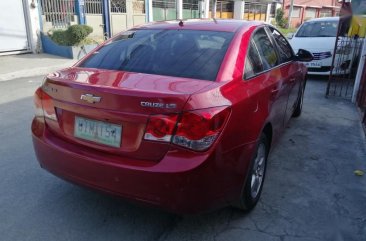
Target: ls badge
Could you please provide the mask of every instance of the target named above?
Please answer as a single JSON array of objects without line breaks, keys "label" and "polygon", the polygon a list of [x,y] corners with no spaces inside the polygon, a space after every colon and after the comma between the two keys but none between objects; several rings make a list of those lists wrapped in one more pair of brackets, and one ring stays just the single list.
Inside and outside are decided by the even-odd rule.
[{"label": "ls badge", "polygon": [[81,95],[80,99],[86,101],[86,102],[94,104],[95,103],[99,103],[101,101],[101,97],[95,96],[91,94],[85,94]]}]

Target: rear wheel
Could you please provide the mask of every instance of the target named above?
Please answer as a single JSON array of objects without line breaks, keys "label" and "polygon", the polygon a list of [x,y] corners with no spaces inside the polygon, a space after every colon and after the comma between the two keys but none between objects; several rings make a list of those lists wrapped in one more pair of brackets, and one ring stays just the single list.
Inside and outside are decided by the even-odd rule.
[{"label": "rear wheel", "polygon": [[262,191],[266,170],[268,151],[268,143],[266,135],[262,134],[259,141],[257,145],[256,152],[252,160],[246,182],[239,201],[235,206],[243,210],[248,211],[254,208],[258,201],[260,197]]}]

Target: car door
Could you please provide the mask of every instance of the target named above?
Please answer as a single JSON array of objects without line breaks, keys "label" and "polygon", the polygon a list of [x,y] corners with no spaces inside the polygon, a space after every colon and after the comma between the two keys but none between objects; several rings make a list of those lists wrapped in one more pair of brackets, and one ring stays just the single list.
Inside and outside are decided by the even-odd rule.
[{"label": "car door", "polygon": [[288,94],[288,99],[286,108],[286,112],[284,120],[284,126],[287,122],[291,117],[295,109],[299,94],[300,88],[301,73],[299,64],[294,60],[294,54],[292,49],[290,45],[284,36],[278,31],[274,28],[269,25],[266,29],[274,44],[277,50],[279,57],[279,67],[284,84],[286,87],[286,91]]},{"label": "car door", "polygon": [[274,134],[273,137],[279,137],[278,133],[283,129],[283,121],[285,116],[288,93],[282,77],[281,71],[278,67],[280,60],[275,46],[268,35],[264,27],[261,27],[253,33],[247,56],[245,63],[244,78],[247,81],[255,81],[256,87],[260,89],[258,98],[259,106],[268,110],[268,116],[267,120],[271,122]]}]

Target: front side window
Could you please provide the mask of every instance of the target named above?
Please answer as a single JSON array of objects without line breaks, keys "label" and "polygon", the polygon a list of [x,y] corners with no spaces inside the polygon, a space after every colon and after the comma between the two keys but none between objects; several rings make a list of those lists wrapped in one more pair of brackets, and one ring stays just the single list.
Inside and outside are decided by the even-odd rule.
[{"label": "front side window", "polygon": [[79,65],[81,67],[116,70],[179,77],[207,80],[215,80],[222,61],[225,55],[234,33],[230,32],[203,31],[193,30],[146,30],[140,30],[128,31],[123,33],[108,44],[107,44],[93,54]]},{"label": "front side window", "polygon": [[254,42],[257,47],[259,54],[262,60],[263,65],[263,69],[266,70],[276,66],[278,63],[278,57],[276,51],[267,34],[264,28],[260,28],[259,30],[254,33],[253,40]]},{"label": "front side window", "polygon": [[282,63],[290,61],[293,59],[293,52],[292,48],[286,39],[286,38],[275,29],[270,27],[269,29],[270,33],[275,41],[278,47],[278,51],[281,58],[281,61]]},{"label": "front side window", "polygon": [[312,21],[310,22],[306,22],[301,26],[296,35],[296,37],[337,37],[338,21]]}]

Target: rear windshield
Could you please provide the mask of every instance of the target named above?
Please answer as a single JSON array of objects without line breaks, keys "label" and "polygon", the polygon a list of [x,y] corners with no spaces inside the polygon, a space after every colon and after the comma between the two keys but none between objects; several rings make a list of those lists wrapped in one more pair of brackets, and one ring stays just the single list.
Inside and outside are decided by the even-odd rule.
[{"label": "rear windshield", "polygon": [[82,67],[115,70],[162,75],[208,80],[215,81],[217,73],[234,33],[230,32],[201,31],[191,30],[137,30],[124,32],[110,43],[104,46],[84,61],[78,66]]},{"label": "rear windshield", "polygon": [[338,25],[338,21],[317,21],[315,22],[305,22],[300,28],[296,35],[296,37],[336,37],[337,33]]}]

